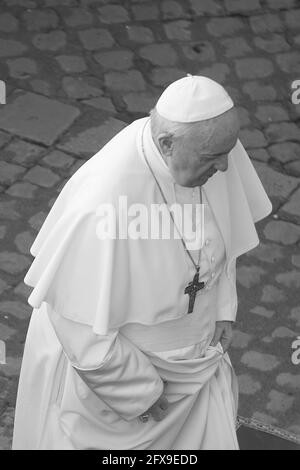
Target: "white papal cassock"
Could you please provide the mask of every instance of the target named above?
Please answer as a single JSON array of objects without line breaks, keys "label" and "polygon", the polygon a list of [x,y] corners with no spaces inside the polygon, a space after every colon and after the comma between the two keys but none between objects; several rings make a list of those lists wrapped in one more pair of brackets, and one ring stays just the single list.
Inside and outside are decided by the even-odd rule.
[{"label": "white papal cassock", "polygon": [[[204,243],[201,255],[200,279],[206,282],[205,288],[197,293],[193,314],[188,314],[188,297],[183,291],[195,274],[195,268],[184,251],[180,240],[116,239],[101,240],[97,231],[100,204],[111,203],[117,208],[119,195],[127,195],[127,204],[140,203],[147,206],[164,203],[143,156],[142,145],[169,203],[191,203],[196,192],[176,184],[152,140],[149,122],[147,118],[136,121],[122,131],[75,173],[62,190],[31,248],[35,259],[24,280],[34,288],[28,300],[33,309],[26,342],[18,391],[13,444],[13,449],[238,449],[235,428],[238,394],[236,379],[228,354],[224,353],[219,342],[216,347],[210,346],[216,320],[235,320],[237,309],[235,258],[256,246],[259,242],[254,224],[271,212],[271,204],[240,141],[230,153],[228,170],[224,173],[218,172],[203,185],[204,219]],[[164,387],[170,405],[168,414],[160,423],[151,419],[143,424],[138,417],[158,399]],[[195,261],[198,252],[192,251]]]}]

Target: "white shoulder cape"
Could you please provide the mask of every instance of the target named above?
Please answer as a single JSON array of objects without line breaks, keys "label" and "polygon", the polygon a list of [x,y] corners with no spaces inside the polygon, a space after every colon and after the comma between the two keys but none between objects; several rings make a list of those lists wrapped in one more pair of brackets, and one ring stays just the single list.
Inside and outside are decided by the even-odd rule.
[{"label": "white shoulder cape", "polygon": [[[174,318],[165,318],[156,312],[151,296],[151,272],[149,279],[149,299],[145,287],[147,266],[139,271],[139,258],[135,258],[133,242],[126,240],[99,240],[96,229],[97,221],[97,209],[101,203],[116,202],[118,194],[128,194],[129,201],[142,202],[151,200],[153,184],[152,177],[141,158],[139,136],[146,118],[134,122],[119,133],[73,175],[61,191],[38,234],[30,250],[35,258],[23,281],[34,288],[27,301],[32,307],[39,308],[44,300],[63,316],[92,326],[95,333],[106,334],[109,328],[116,328],[131,322],[151,324]],[[268,215],[273,207],[242,144],[239,140],[229,156],[229,164],[227,172],[217,172],[205,185],[207,196],[224,239],[226,248],[228,277],[237,256],[255,247],[259,242],[254,223]],[[175,312],[174,319],[181,313]],[[143,249],[141,244],[138,249]]]}]

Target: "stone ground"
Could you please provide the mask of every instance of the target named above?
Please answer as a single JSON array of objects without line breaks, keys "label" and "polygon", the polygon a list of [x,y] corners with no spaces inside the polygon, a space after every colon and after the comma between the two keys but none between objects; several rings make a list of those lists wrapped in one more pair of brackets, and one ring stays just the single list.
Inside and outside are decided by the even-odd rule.
[{"label": "stone ground", "polygon": [[242,124],[241,139],[247,149],[273,203],[273,214],[257,225],[262,244],[238,260],[239,313],[231,355],[240,383],[240,414],[274,424],[300,435],[300,367],[291,363],[292,343],[300,333],[300,256],[299,252],[300,230],[300,107],[291,103],[291,83],[300,77],[300,2],[296,0],[210,0],[162,1],[56,0],[2,0],[0,9],[0,77],[7,83],[7,103],[0,108],[0,144],[1,150],[0,173],[0,237],[1,241],[0,264],[0,338],[7,343],[7,365],[0,365],[0,449],[10,449],[17,382],[25,336],[31,310],[26,302],[30,290],[21,282],[32,260],[28,250],[51,205],[67,179],[115,133],[128,123],[148,112],[166,84],[188,73],[206,75],[221,81],[238,104]]}]

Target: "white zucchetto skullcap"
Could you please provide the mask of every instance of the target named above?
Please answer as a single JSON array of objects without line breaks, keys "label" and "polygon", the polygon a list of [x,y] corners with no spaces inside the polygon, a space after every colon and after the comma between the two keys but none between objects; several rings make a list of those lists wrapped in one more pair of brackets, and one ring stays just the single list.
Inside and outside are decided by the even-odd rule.
[{"label": "white zucchetto skullcap", "polygon": [[156,105],[156,109],[159,115],[166,119],[171,121],[187,123],[205,120],[218,116],[231,109],[234,105],[232,100],[224,88],[218,83],[207,77],[187,74],[189,75],[176,81],[169,85],[164,91],[158,100]]}]

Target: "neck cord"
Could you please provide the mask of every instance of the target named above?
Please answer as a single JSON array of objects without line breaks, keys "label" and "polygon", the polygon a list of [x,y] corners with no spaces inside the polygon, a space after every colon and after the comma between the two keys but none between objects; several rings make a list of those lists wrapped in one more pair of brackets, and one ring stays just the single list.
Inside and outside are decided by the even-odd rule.
[{"label": "neck cord", "polygon": [[[141,144],[142,142],[142,152],[148,167],[157,185],[163,199],[168,209],[170,216],[177,231],[185,251],[189,257],[193,264],[196,270],[196,272],[199,272],[200,268],[200,264],[201,248],[199,249],[198,262],[196,263],[186,245],[185,241],[181,235],[181,234],[178,228],[173,215],[168,206],[168,203],[166,198],[154,172],[149,162],[145,152],[143,139],[145,127],[148,122],[149,121],[147,121],[142,131]],[[202,206],[202,187],[199,187],[200,197],[200,203]],[[201,220],[201,223],[203,223],[203,220]],[[201,245],[202,247],[202,242]]]}]

